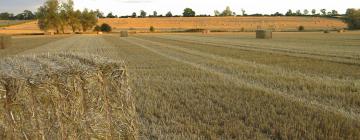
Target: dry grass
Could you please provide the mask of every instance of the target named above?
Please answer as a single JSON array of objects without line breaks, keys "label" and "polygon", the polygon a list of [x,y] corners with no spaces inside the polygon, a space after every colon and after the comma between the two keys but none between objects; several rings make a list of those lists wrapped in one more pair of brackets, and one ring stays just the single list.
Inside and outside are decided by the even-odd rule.
[{"label": "dry grass", "polygon": [[1,139],[108,139],[137,139],[137,130],[134,103],[130,93],[125,67],[123,63],[110,60],[97,56],[66,54],[47,54],[49,55],[28,56],[24,57],[6,58],[0,62],[1,70],[0,82],[1,92],[1,104],[5,107],[0,110],[2,115],[0,125]]},{"label": "dry grass", "polygon": [[360,139],[360,132],[360,68],[359,61],[360,57],[359,38],[360,32],[349,32],[328,34],[303,32],[295,33],[280,33],[274,32],[272,40],[260,40],[255,38],[255,33],[213,33],[205,36],[201,33],[191,34],[155,34],[144,35],[138,34],[122,39],[118,34],[98,36],[94,35],[77,35],[21,52],[20,54],[34,54],[50,52],[81,52],[87,54],[95,54],[108,57],[115,60],[125,60],[130,76],[130,85],[134,92],[136,112],[139,120],[139,137],[145,139]]},{"label": "dry grass", "polygon": [[12,37],[8,35],[1,35],[0,33],[0,49],[4,49],[8,47],[11,47],[12,41]]}]

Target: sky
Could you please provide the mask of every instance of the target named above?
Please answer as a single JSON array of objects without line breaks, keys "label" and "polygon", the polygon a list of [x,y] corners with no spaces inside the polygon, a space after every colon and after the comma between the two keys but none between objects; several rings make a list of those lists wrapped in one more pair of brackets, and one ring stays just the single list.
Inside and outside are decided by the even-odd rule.
[{"label": "sky", "polygon": [[[198,14],[208,14],[213,15],[215,10],[223,11],[227,5],[234,11],[239,14],[241,13],[241,9],[245,10],[247,14],[256,14],[254,13],[271,14],[277,12],[285,13],[288,9],[292,9],[294,11],[299,10],[303,11],[305,9],[317,9],[318,13],[320,9],[324,8],[329,10],[336,9],[340,13],[345,13],[347,8],[360,8],[360,0],[74,0],[76,10],[77,9],[82,9],[86,8],[91,9],[98,9],[106,14],[110,12],[117,15],[131,15],[131,13],[135,12],[139,13],[140,10],[145,10],[148,14],[152,14],[156,10],[158,14],[166,14],[169,10],[175,15],[182,15],[183,9],[188,7],[193,9]],[[34,11],[43,4],[45,0],[0,0],[0,12],[5,12],[18,13],[26,9]]]}]

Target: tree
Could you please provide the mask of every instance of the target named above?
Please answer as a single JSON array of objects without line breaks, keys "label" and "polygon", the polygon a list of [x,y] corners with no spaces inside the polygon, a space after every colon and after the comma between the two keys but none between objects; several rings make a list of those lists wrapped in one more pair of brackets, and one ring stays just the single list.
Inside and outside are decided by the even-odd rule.
[{"label": "tree", "polygon": [[136,12],[133,12],[131,17],[134,18],[138,17],[137,16]]},{"label": "tree", "polygon": [[98,18],[105,18],[104,13],[102,13],[98,8],[95,12]]},{"label": "tree", "polygon": [[190,8],[185,8],[183,14],[184,17],[195,17],[195,13],[196,15],[195,11],[194,11]]},{"label": "tree", "polygon": [[0,13],[0,20],[10,20],[11,18],[11,14],[7,12],[3,12],[5,13]]},{"label": "tree", "polygon": [[222,14],[217,10],[215,10],[214,13],[215,16],[220,16]]},{"label": "tree", "polygon": [[326,16],[327,14],[326,13],[326,9],[321,9],[320,11],[322,14],[322,16]]},{"label": "tree", "polygon": [[153,11],[153,16],[156,17],[158,16],[157,11]]},{"label": "tree", "polygon": [[232,16],[233,14],[233,12],[231,10],[229,6],[227,6],[225,10],[221,13],[221,16]]},{"label": "tree", "polygon": [[303,12],[304,15],[308,15],[309,13],[309,12],[306,8]]},{"label": "tree", "polygon": [[273,16],[282,16],[284,15],[279,12],[277,12],[272,15]]},{"label": "tree", "polygon": [[316,15],[316,9],[312,9],[312,15]]},{"label": "tree", "polygon": [[108,18],[115,18],[117,17],[113,15],[111,11],[110,13],[107,13],[109,14],[105,17]]},{"label": "tree", "polygon": [[339,11],[333,10],[331,12],[332,17],[333,16],[338,16],[339,15],[338,12]]},{"label": "tree", "polygon": [[302,14],[300,10],[297,10],[296,12],[296,16],[301,16]]},{"label": "tree", "polygon": [[57,31],[58,34],[59,32],[60,19],[59,12],[59,2],[56,0],[47,0],[44,5],[39,8],[37,13],[38,21],[38,25],[40,29],[46,31],[50,29],[53,29]]},{"label": "tree", "polygon": [[80,28],[80,21],[81,11],[77,10],[78,11],[74,11],[74,4],[73,0],[68,0],[68,2],[67,3],[63,3],[62,7],[63,7],[66,13],[67,17],[66,17],[68,21],[68,24],[71,28],[74,33],[76,30],[76,29]]},{"label": "tree", "polygon": [[247,15],[245,10],[243,8],[242,10],[241,8],[242,16],[246,16]]},{"label": "tree", "polygon": [[166,17],[172,17],[173,16],[171,12],[169,11],[166,15]]},{"label": "tree", "polygon": [[292,10],[290,8],[286,13],[285,15],[288,16],[293,16]]},{"label": "tree", "polygon": [[349,28],[352,29],[360,29],[360,9],[356,9],[350,8],[352,9],[347,9],[346,14],[346,21],[348,25]]},{"label": "tree", "polygon": [[82,29],[85,33],[87,30],[92,28],[96,25],[97,21],[97,16],[95,12],[93,11],[88,11],[88,9],[84,9],[82,13],[81,14],[80,21],[82,28]]},{"label": "tree", "polygon": [[112,27],[108,24],[104,23],[100,26],[101,31],[104,32],[111,32],[112,31]]},{"label": "tree", "polygon": [[147,14],[144,10],[141,10],[140,12],[140,16],[143,18],[145,18]]},{"label": "tree", "polygon": [[68,15],[65,10],[61,10],[59,14],[59,28],[62,33],[65,33],[65,28],[68,24],[69,23],[69,19]]}]

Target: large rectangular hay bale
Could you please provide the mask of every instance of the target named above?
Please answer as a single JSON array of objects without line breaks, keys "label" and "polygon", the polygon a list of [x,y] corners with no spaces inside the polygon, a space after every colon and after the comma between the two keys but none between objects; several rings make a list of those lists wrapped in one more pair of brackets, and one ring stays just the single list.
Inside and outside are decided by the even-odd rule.
[{"label": "large rectangular hay bale", "polygon": [[52,54],[50,55],[43,55],[7,58],[0,60],[0,104],[2,107],[0,109],[0,139],[108,139],[116,139],[120,138],[129,139],[137,139],[136,115],[134,103],[129,89],[128,80],[125,67],[123,63],[96,56],[89,56],[70,54]]},{"label": "large rectangular hay bale", "polygon": [[128,37],[129,34],[128,31],[121,31],[120,33],[120,37]]},{"label": "large rectangular hay bale", "polygon": [[256,30],[256,38],[261,39],[271,39],[272,37],[272,31],[270,30]]},{"label": "large rectangular hay bale", "polygon": [[12,43],[12,37],[9,35],[0,35],[0,49],[4,49],[8,47],[11,47]]}]

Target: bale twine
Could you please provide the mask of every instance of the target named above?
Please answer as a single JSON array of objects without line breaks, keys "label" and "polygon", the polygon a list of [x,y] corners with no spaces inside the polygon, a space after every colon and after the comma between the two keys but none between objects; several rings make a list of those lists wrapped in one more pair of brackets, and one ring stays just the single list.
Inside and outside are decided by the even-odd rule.
[{"label": "bale twine", "polygon": [[203,31],[202,29],[202,34],[210,34],[211,32],[211,30],[205,29]]},{"label": "bale twine", "polygon": [[120,33],[120,37],[128,37],[129,34],[128,31],[121,31]]},{"label": "bale twine", "polygon": [[12,41],[12,37],[9,35],[0,35],[0,49],[4,49],[8,47],[11,47]]},{"label": "bale twine", "polygon": [[0,119],[0,139],[107,139],[137,139],[137,132],[134,102],[131,96],[125,67],[123,63],[110,60],[97,56],[89,56],[74,54],[52,54],[50,55],[43,55],[7,58],[0,61],[0,103],[2,107],[0,109],[1,114]]},{"label": "bale twine", "polygon": [[268,30],[256,30],[256,38],[261,39],[271,39],[272,37],[272,31]]}]

